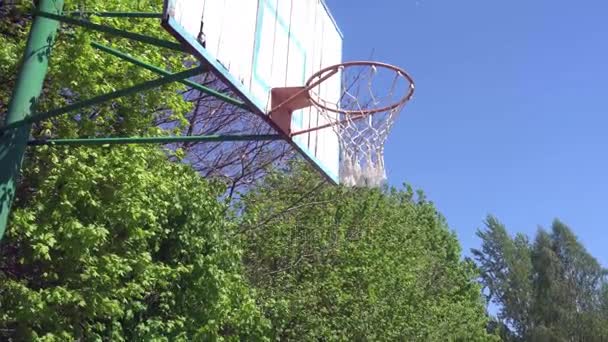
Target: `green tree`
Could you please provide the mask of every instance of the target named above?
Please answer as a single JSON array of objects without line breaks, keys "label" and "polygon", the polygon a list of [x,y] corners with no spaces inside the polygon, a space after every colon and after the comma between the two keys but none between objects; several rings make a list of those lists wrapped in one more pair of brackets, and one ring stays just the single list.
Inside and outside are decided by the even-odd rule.
[{"label": "green tree", "polygon": [[486,220],[486,230],[479,230],[477,234],[482,240],[482,247],[472,251],[482,273],[481,281],[487,291],[489,299],[499,307],[498,318],[501,327],[511,331],[503,336],[510,336],[507,340],[544,341],[569,341],[574,340],[593,341],[608,337],[608,316],[605,311],[606,303],[606,271],[586,250],[569,228],[558,220],[553,221],[550,233],[540,228],[533,242],[530,242],[526,236],[519,234],[512,238],[508,235],[506,228],[495,218],[491,216]]},{"label": "green tree", "polygon": [[33,339],[65,341],[74,340],[181,340],[226,338],[231,339],[262,339],[268,326],[243,279],[238,246],[229,242],[234,225],[225,220],[226,205],[216,200],[224,189],[204,180],[187,166],[168,162],[165,154],[155,149],[136,147],[95,149],[83,148],[58,151],[60,157],[46,165],[49,171],[44,179],[34,185],[37,190],[27,205],[14,210],[11,228],[2,242],[0,254],[0,339],[20,341]]},{"label": "green tree", "polygon": [[244,256],[249,280],[258,292],[261,307],[272,322],[275,338],[313,340],[373,340],[468,341],[493,339],[485,331],[487,320],[479,287],[475,280],[477,273],[472,263],[461,261],[461,251],[457,241],[434,206],[421,195],[416,196],[411,189],[352,189],[330,186],[318,177],[316,173],[296,164],[292,168],[270,174],[261,185],[244,197],[242,237],[245,248]]}]

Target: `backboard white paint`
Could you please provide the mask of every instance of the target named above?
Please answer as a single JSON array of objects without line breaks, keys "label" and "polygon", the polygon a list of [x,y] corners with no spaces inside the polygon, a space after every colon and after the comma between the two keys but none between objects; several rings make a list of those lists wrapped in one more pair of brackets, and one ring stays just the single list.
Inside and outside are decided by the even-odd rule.
[{"label": "backboard white paint", "polygon": [[[266,115],[270,109],[270,92],[271,88],[302,86],[311,75],[322,68],[342,62],[342,36],[323,0],[165,0],[164,24],[170,32],[208,63],[248,102],[252,104],[260,115]],[[337,136],[330,127],[321,130],[295,136],[293,141],[298,149],[330,178],[338,183],[339,167],[339,145]],[[292,119],[292,132],[321,125],[326,122],[314,108],[310,107],[295,112]],[[341,86],[339,78],[332,78],[322,85],[321,94],[325,99],[338,102]]]}]

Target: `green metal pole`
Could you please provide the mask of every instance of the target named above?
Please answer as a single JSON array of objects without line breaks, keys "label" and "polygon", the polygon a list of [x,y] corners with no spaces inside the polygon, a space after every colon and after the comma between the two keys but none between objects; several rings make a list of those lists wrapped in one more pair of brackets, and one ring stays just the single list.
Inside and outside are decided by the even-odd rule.
[{"label": "green metal pole", "polygon": [[267,141],[284,139],[279,135],[272,134],[268,135],[216,135],[194,136],[139,137],[115,137],[93,138],[60,139],[34,140],[28,142],[29,146],[52,145],[64,145],[73,146],[96,145],[131,144],[146,144],[159,143],[164,144],[182,142],[216,142],[239,141]]},{"label": "green metal pole", "polygon": [[[9,106],[4,125],[9,125],[14,122],[20,121],[30,116],[41,93],[48,66],[48,61],[59,25],[58,21],[36,16],[33,21],[23,59]],[[0,239],[2,239],[8,223],[9,213],[16,191],[17,183],[27,142],[29,137],[31,125],[30,124],[0,133]],[[39,0],[39,10],[60,15],[63,9],[64,0]]]}]

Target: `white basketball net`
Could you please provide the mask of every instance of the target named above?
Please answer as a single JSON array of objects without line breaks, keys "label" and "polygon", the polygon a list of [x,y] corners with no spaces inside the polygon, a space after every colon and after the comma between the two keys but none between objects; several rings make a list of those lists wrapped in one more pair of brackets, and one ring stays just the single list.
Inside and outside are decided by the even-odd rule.
[{"label": "white basketball net", "polygon": [[412,95],[414,86],[410,77],[401,70],[394,69],[381,64],[357,64],[341,66],[337,74],[342,83],[342,90],[338,101],[329,101],[324,89],[329,89],[331,77],[309,91],[312,100],[322,116],[331,126],[338,137],[341,152],[340,169],[340,182],[347,186],[356,186],[375,187],[382,186],[387,179],[384,161],[384,146],[390,131],[394,124],[399,114]]}]

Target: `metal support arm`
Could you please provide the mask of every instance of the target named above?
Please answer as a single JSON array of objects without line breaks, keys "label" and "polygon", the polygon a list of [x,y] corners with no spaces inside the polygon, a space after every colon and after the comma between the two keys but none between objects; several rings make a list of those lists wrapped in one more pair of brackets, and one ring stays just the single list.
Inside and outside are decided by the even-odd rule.
[{"label": "metal support arm", "polygon": [[180,52],[184,52],[184,48],[178,43],[144,35],[130,32],[118,29],[103,25],[92,23],[86,20],[51,13],[42,11],[36,11],[34,15],[47,18],[93,30],[111,34],[117,36],[145,43],[156,46],[173,50]]},{"label": "metal support arm", "polygon": [[119,18],[154,18],[158,19],[162,18],[163,14],[162,13],[142,12],[101,12],[79,11],[72,11],[67,13],[71,16],[88,16],[92,15],[100,17]]},{"label": "metal support arm", "polygon": [[203,70],[201,66],[194,68],[142,83],[131,87],[94,97],[90,99],[71,104],[64,107],[48,111],[48,112],[27,117],[21,120],[13,122],[3,127],[0,127],[0,134],[7,130],[61,115],[71,111],[98,104],[107,101],[139,92],[147,90],[190,77],[200,74]]},{"label": "metal support arm", "polygon": [[137,137],[115,137],[93,138],[59,139],[37,140],[32,140],[27,143],[31,146],[50,145],[65,145],[72,146],[95,145],[131,144],[146,144],[157,143],[164,144],[184,142],[203,142],[207,143],[212,142],[243,141],[266,141],[283,139],[281,135],[271,134],[269,135],[216,135],[194,136]]},{"label": "metal support arm", "polygon": [[[150,64],[146,63],[116,49],[94,42],[90,44],[95,48],[141,67],[158,74],[166,76],[172,74],[167,71]],[[215,90],[189,80],[181,80],[180,82],[204,93],[241,108],[249,110],[249,107],[244,102],[221,93]]]}]

